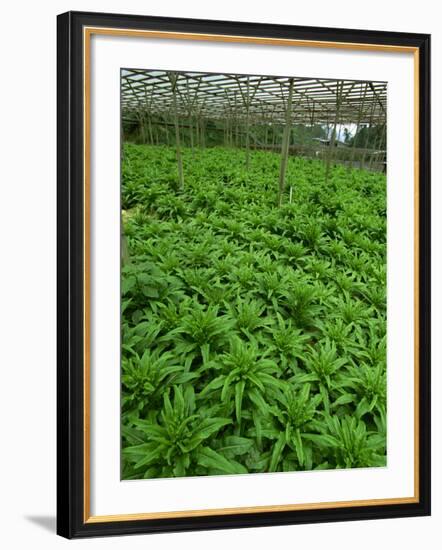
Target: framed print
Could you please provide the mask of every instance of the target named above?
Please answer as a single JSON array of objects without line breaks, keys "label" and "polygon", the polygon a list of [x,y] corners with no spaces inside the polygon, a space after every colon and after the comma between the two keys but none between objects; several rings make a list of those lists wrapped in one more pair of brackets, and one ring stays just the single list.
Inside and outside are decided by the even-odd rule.
[{"label": "framed print", "polygon": [[417,34],[71,12],[58,16],[58,533],[66,538],[429,515],[430,506],[430,36]]}]

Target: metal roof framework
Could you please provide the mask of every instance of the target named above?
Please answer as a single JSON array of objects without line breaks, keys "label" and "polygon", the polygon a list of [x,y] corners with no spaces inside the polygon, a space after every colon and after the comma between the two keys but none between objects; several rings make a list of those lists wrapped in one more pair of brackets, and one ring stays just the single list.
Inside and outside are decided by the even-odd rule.
[{"label": "metal roof framework", "polygon": [[[386,125],[387,83],[383,82],[272,76],[221,74],[190,72],[172,72],[155,70],[123,69],[121,73],[121,102],[123,118],[127,119],[146,111],[151,115],[167,115],[174,112],[174,95],[177,115],[181,117],[196,116],[208,119],[222,120],[228,118],[239,120],[247,119],[253,124],[284,124],[286,120],[286,110],[290,84],[293,80],[293,108],[291,112],[291,123],[295,124]],[[176,82],[176,90],[171,82]]]}]

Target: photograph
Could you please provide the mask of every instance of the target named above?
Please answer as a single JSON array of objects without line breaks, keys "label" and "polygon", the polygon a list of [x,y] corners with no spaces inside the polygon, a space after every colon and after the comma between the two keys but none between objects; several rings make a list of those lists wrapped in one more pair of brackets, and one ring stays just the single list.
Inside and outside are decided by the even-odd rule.
[{"label": "photograph", "polygon": [[430,515],[430,318],[430,34],[399,31],[298,25],[66,11],[57,19],[57,215],[57,533],[66,538],[254,527],[422,516]]},{"label": "photograph", "polygon": [[121,186],[121,286],[121,480],[387,467],[387,420],[387,82],[320,78],[305,75],[231,74],[174,71],[127,67],[120,70]]}]

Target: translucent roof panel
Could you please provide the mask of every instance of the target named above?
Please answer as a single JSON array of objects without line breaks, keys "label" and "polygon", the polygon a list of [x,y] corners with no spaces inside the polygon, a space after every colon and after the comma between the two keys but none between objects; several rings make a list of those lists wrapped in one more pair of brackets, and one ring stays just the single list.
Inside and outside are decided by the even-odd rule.
[{"label": "translucent roof panel", "polygon": [[121,94],[122,108],[126,113],[147,111],[152,114],[162,114],[169,113],[173,107],[174,85],[176,76],[176,93],[177,111],[180,116],[199,116],[216,119],[223,119],[230,117],[241,119],[247,117],[255,123],[284,123],[286,108],[291,80],[293,81],[292,122],[307,124],[385,124],[387,104],[387,82],[319,79],[315,78],[180,72],[173,73],[157,70],[123,69],[121,73]]}]

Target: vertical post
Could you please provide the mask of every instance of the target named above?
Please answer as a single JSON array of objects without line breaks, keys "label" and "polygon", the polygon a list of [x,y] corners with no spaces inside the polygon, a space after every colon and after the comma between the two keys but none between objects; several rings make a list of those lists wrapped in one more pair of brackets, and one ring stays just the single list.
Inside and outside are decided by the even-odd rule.
[{"label": "vertical post", "polygon": [[175,136],[176,140],[176,155],[177,161],[179,182],[179,186],[180,190],[184,190],[184,179],[182,159],[181,153],[180,136],[180,130],[178,121],[177,98],[176,100],[177,88],[177,82],[178,78],[176,73],[167,73],[172,86],[172,95],[174,115]]},{"label": "vertical post", "polygon": [[238,149],[239,145],[239,118],[238,114],[237,97],[237,93],[235,90],[234,95],[234,99],[235,127],[235,145]]},{"label": "vertical post", "polygon": [[201,145],[202,148],[205,148],[206,144],[205,127],[205,122],[203,116],[204,115],[200,115],[199,120],[200,129]]},{"label": "vertical post", "polygon": [[189,117],[189,126],[190,140],[190,144],[192,151],[192,156],[194,153],[194,145],[193,126],[193,118],[190,112]]},{"label": "vertical post", "polygon": [[364,146],[364,150],[360,160],[360,169],[363,169],[365,163],[366,155],[369,143],[370,133],[370,131],[372,127],[373,116],[375,107],[375,103],[373,99],[370,115],[369,121],[366,127],[366,134]]},{"label": "vertical post", "polygon": [[251,101],[252,101],[260,85],[262,79],[261,77],[256,85],[255,83],[253,94],[250,93],[250,80],[247,75],[246,84],[246,89],[244,94],[243,92],[240,79],[236,79],[238,84],[239,90],[243,100],[243,104],[246,108],[245,135],[246,157],[246,167],[247,171],[249,170],[250,160],[250,141],[249,130],[250,122],[249,117]]},{"label": "vertical post", "polygon": [[368,87],[368,83],[366,83],[363,95],[362,96],[361,103],[358,112],[358,116],[355,133],[354,135],[353,142],[351,158],[350,167],[353,168],[354,158],[355,152],[356,140],[360,127],[363,110],[365,101],[365,99]]},{"label": "vertical post", "polygon": [[169,134],[169,113],[167,113],[167,117],[165,114],[162,115],[164,124],[165,134],[165,138],[166,143],[169,147],[170,143]]},{"label": "vertical post", "polygon": [[328,182],[331,161],[332,151],[333,153],[336,141],[336,134],[337,126],[339,119],[339,115],[342,98],[343,88],[344,83],[338,81],[336,85],[336,106],[334,120],[330,140],[327,157],[326,168],[326,173],[325,178]]},{"label": "vertical post", "polygon": [[375,144],[375,149],[373,153],[371,154],[369,164],[369,170],[372,170],[373,166],[373,163],[378,164],[384,160],[379,156],[377,156],[375,160],[373,157],[375,153],[380,153],[380,149],[382,148],[382,144],[384,140],[385,124],[379,124],[379,121],[375,128],[378,128],[379,135],[377,137]]},{"label": "vertical post", "polygon": [[153,98],[153,86],[150,95],[150,99],[148,99],[146,85],[144,88],[145,109],[144,112],[145,119],[147,120],[148,127],[149,141],[152,146],[154,142],[153,133],[151,119],[151,110]]},{"label": "vertical post", "polygon": [[[124,227],[122,211],[120,209],[120,226],[121,230],[120,235],[121,252],[120,265],[122,266],[129,262],[129,251],[126,237],[124,231]],[[124,141],[123,122],[120,118],[120,154],[121,164],[125,163],[124,162]]]},{"label": "vertical post", "polygon": [[158,120],[157,118],[155,125],[155,140],[157,147],[159,144],[159,139],[158,124]]},{"label": "vertical post", "polygon": [[[311,129],[310,133],[309,146],[313,145],[312,144],[312,139],[315,134],[315,125],[314,121],[315,113],[315,102],[316,101],[312,100],[311,119]],[[310,156],[312,156],[316,157],[316,154],[314,151],[310,152]]]},{"label": "vertical post", "polygon": [[223,129],[223,143],[224,147],[227,147],[228,143],[228,118],[227,109],[226,107],[225,111]]},{"label": "vertical post", "polygon": [[382,163],[382,167],[381,171],[383,172],[386,171],[386,164],[387,158],[386,158],[387,136],[387,131],[386,120],[384,120],[383,125],[382,135],[380,143],[380,147],[384,152],[384,153],[380,158],[380,162]]},{"label": "vertical post", "polygon": [[195,117],[193,113],[197,111],[196,104],[197,106],[198,92],[201,84],[201,80],[199,79],[194,91],[191,94],[191,89],[189,85],[189,78],[186,79],[187,99],[186,99],[189,124],[190,145],[192,149],[192,156],[194,156],[195,138],[198,143],[197,127],[197,123],[195,119],[196,128],[195,129],[195,137],[194,134],[194,121]]},{"label": "vertical post", "polygon": [[283,194],[285,189],[285,181],[288,159],[289,143],[291,128],[291,123],[292,103],[294,83],[294,79],[292,77],[289,81],[289,93],[286,107],[285,118],[285,124],[283,134],[281,153],[281,158],[279,180],[278,201],[278,205],[281,206]]},{"label": "vertical post", "polygon": [[195,135],[196,143],[199,147],[201,145],[200,142],[199,123],[198,118],[198,114],[196,114],[195,117]]},{"label": "vertical post", "polygon": [[249,120],[250,100],[249,77],[247,77],[246,96],[246,152],[246,170],[249,171],[250,163],[250,152],[249,148],[250,148],[249,125]]},{"label": "vertical post", "polygon": [[139,110],[139,116],[138,114],[140,128],[141,132],[141,137],[143,146],[145,143],[146,145],[146,137],[144,120],[144,116],[141,110]]},{"label": "vertical post", "polygon": [[139,134],[141,134],[141,139],[143,144],[147,143],[146,142],[145,130],[144,121],[144,115],[142,109],[142,105],[140,99],[138,95],[135,91],[129,77],[126,80],[129,87],[134,98],[138,105],[137,113],[138,117]]}]

